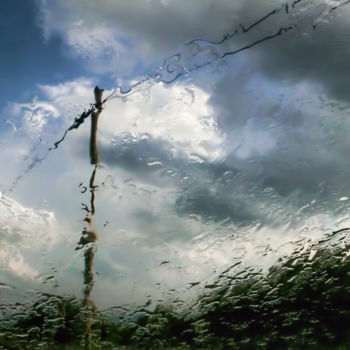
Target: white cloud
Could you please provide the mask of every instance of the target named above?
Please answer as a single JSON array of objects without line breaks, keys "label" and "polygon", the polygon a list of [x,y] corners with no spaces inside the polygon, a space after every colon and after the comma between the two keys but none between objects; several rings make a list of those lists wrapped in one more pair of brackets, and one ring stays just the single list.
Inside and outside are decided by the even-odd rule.
[{"label": "white cloud", "polygon": [[91,103],[93,95],[93,87],[91,81],[87,79],[79,79],[56,85],[39,85],[40,97],[36,97],[30,102],[10,102],[1,113],[5,116],[6,127],[1,129],[1,138],[4,143],[6,151],[0,153],[0,162],[7,165],[0,174],[0,181],[2,190],[7,190],[11,187],[11,183],[22,173],[30,169],[34,163],[39,164],[40,160],[47,154],[48,150],[62,135],[65,129],[70,126],[75,117],[83,111]]},{"label": "white cloud", "polygon": [[57,85],[39,85],[39,89],[48,103],[58,110],[65,125],[73,120],[76,116],[82,112],[83,108],[87,108],[93,100],[93,84],[91,79],[81,78],[72,81],[68,81]]},{"label": "white cloud", "polygon": [[91,79],[81,78],[80,79],[69,81],[56,85],[39,85],[39,87],[46,97],[54,102],[60,101],[65,102],[71,100],[75,102],[81,102],[81,100],[92,96],[92,91],[91,89],[92,83]]},{"label": "white cloud", "polygon": [[57,225],[54,213],[43,209],[39,210],[25,207],[17,201],[6,195],[2,194],[0,198],[1,235],[3,240],[16,247],[34,247],[38,249],[43,245],[51,245],[61,238],[57,236]]},{"label": "white cloud", "polygon": [[137,139],[144,135],[148,135],[155,139],[169,142],[173,147],[174,157],[184,154],[189,158],[197,157],[212,161],[224,155],[224,134],[219,131],[216,125],[214,112],[209,103],[210,94],[197,86],[184,84],[175,84],[168,86],[160,83],[155,85],[148,91],[146,96],[140,94],[129,97],[127,103],[119,99],[112,100],[108,103],[108,107],[103,112],[100,123],[100,131],[106,135],[103,141],[109,143],[116,136],[129,133]]},{"label": "white cloud", "polygon": [[[40,257],[42,250],[49,252],[65,239],[56,220],[54,213],[43,209],[37,210],[23,206],[19,202],[8,196],[0,193],[0,237],[1,241],[0,254],[0,264],[4,270],[8,270],[17,277],[23,280],[33,280],[38,277],[39,271],[45,269],[47,266],[41,266],[42,257]],[[30,258],[34,255],[35,259]]]},{"label": "white cloud", "polygon": [[60,115],[58,111],[52,104],[38,101],[36,97],[32,103],[10,103],[8,106],[6,111],[9,118],[9,122],[13,125],[15,130],[23,130],[29,137],[33,138],[37,138],[40,134],[45,126],[50,120],[50,118],[56,118]]},{"label": "white cloud", "polygon": [[116,73],[120,76],[128,75],[138,65],[159,64],[162,59],[173,52],[180,45],[187,41],[196,37],[202,37],[213,40],[220,38],[231,29],[234,23],[236,9],[240,7],[241,2],[234,2],[226,0],[215,1],[209,0],[196,0],[189,2],[185,0],[175,1],[141,1],[105,0],[101,2],[89,2],[53,1],[38,0],[40,6],[41,16],[40,22],[47,40],[54,34],[60,35],[73,52],[86,60],[87,65],[92,71],[100,73],[109,72]]},{"label": "white cloud", "polygon": [[17,276],[24,279],[25,280],[29,280],[27,279],[33,280],[38,276],[39,272],[31,267],[29,264],[24,261],[24,257],[21,254],[17,253],[17,254],[9,256],[7,265],[10,270]]},{"label": "white cloud", "polygon": [[8,103],[3,112],[7,119],[7,123],[12,127],[7,136],[21,133],[21,135],[30,139],[29,143],[40,138],[45,139],[53,124],[57,128],[57,123],[62,126],[69,124],[78,113],[92,101],[93,94],[92,89],[92,81],[83,78],[72,81],[70,81],[56,85],[38,85],[40,91],[43,96],[42,98],[34,97],[33,101],[25,103],[13,102]]}]

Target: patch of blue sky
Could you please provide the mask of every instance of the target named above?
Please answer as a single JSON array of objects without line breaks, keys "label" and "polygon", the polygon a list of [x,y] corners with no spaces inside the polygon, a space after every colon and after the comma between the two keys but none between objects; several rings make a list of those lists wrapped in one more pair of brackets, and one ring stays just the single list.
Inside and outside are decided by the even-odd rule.
[{"label": "patch of blue sky", "polygon": [[57,84],[69,80],[75,79],[86,72],[84,67],[78,58],[74,57],[68,53],[61,38],[57,36],[50,37],[50,40],[45,40],[42,30],[38,24],[38,7],[36,2],[30,0],[26,1],[16,0],[6,0],[1,4],[0,19],[0,40],[1,44],[0,65],[0,82],[2,87],[0,97],[0,111],[11,101],[25,101],[32,100],[34,96],[40,96],[40,90],[37,84]]}]

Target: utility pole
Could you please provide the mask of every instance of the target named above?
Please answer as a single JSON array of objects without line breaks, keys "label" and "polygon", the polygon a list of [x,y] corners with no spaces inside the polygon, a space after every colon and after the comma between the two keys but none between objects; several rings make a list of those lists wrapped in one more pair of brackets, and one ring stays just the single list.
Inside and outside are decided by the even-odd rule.
[{"label": "utility pole", "polygon": [[88,244],[89,244],[84,253],[84,289],[83,306],[87,307],[92,312],[91,317],[88,318],[86,326],[85,339],[85,349],[91,349],[91,338],[92,332],[91,328],[98,320],[95,314],[96,307],[90,296],[94,285],[94,262],[96,251],[96,247],[95,243],[99,237],[93,226],[93,222],[95,213],[95,194],[97,186],[95,184],[95,180],[100,159],[97,142],[97,134],[98,120],[102,110],[102,101],[103,89],[99,89],[97,85],[94,90],[95,102],[91,109],[91,122],[90,145],[90,163],[95,166],[92,171],[89,184],[90,194],[90,207],[86,206],[84,208],[87,212],[85,219],[83,220],[87,222],[87,227],[83,229],[78,249],[83,247]]},{"label": "utility pole", "polygon": [[97,130],[98,120],[99,116],[102,111],[102,101],[103,89],[99,89],[97,85],[94,90],[95,100],[95,104],[93,109],[92,110],[91,121],[91,125],[90,148],[90,160],[91,164],[96,165],[100,162],[100,158],[97,145]]}]

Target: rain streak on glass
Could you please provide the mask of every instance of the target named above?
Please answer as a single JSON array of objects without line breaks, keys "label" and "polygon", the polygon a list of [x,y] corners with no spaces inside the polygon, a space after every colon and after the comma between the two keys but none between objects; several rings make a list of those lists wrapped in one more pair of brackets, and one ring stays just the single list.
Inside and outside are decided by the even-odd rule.
[{"label": "rain streak on glass", "polygon": [[48,50],[55,45],[65,59],[78,62],[84,72],[68,81],[52,64],[53,80],[32,80],[33,92],[27,92],[18,82],[19,95],[7,100],[1,112],[0,246],[0,349],[350,349],[350,185],[349,176],[350,50],[350,0],[198,1],[148,0],[136,5],[128,2],[103,0],[97,3],[50,2],[38,1],[33,5],[32,20]]}]

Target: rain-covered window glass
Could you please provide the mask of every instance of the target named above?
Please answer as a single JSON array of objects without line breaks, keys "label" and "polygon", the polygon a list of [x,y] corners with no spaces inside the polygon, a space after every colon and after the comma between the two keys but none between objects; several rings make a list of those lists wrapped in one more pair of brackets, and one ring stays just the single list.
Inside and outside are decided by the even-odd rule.
[{"label": "rain-covered window glass", "polygon": [[350,349],[350,0],[113,0],[85,1],[59,0],[3,0],[0,9],[0,118],[0,349]]}]

